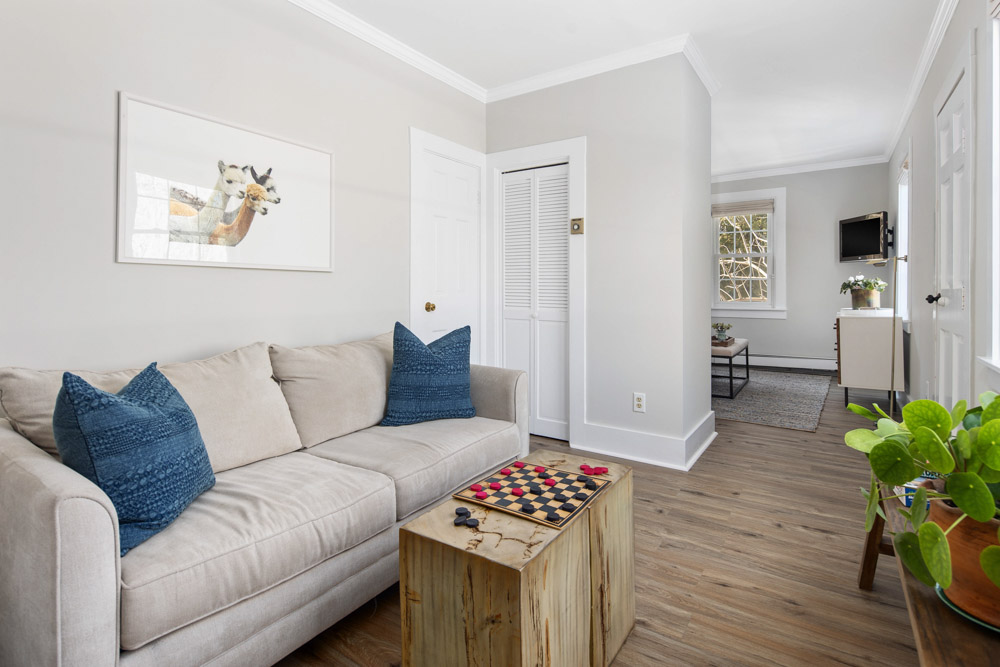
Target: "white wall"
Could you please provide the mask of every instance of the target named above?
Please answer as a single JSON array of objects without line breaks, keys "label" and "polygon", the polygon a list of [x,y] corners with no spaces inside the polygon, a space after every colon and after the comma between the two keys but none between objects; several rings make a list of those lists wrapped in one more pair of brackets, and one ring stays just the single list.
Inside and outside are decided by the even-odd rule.
[{"label": "white wall", "polygon": [[[415,126],[481,151],[485,145],[485,106],[286,2],[270,0],[178,0],[152,3],[121,0],[7,3],[0,30],[0,180],[4,185],[4,211],[0,219],[0,279],[3,285],[0,321],[0,365],[61,368],[110,368],[197,358],[260,339],[294,345],[355,339],[390,330],[395,320],[408,321],[409,243],[409,126]],[[123,264],[114,263],[115,231],[117,116],[116,95],[119,89],[332,151],[335,155],[335,270],[332,274]]]},{"label": "white wall", "polygon": [[[933,310],[922,298],[935,292],[935,264],[936,248],[935,215],[936,210],[934,157],[935,125],[934,103],[960,54],[969,42],[971,30],[976,29],[975,125],[973,145],[976,172],[974,184],[975,207],[973,290],[969,300],[974,328],[974,348],[977,356],[990,356],[992,280],[989,274],[992,217],[991,202],[992,186],[998,176],[992,174],[991,164],[992,28],[986,3],[967,0],[959,3],[911,115],[893,152],[886,180],[894,189],[899,166],[912,140],[911,171],[911,230],[910,255],[912,300],[911,369],[909,398],[933,398],[935,351]],[[989,388],[1000,391],[1000,375],[975,362],[973,396]],[[890,202],[890,214],[895,219],[897,206],[894,200]]]},{"label": "white wall", "polygon": [[[712,184],[712,193],[736,192],[782,187],[786,188],[786,258],[787,319],[752,319],[716,316],[713,320],[733,323],[731,335],[750,339],[751,354],[765,356],[763,363],[782,364],[782,358],[799,359],[804,367],[820,368],[836,361],[834,324],[838,309],[851,306],[850,295],[839,294],[840,284],[849,276],[860,274],[890,280],[892,270],[853,262],[840,263],[838,253],[839,220],[888,209],[891,198],[886,174],[887,165],[881,164]],[[891,305],[891,287],[882,295],[883,307]]]},{"label": "white wall", "polygon": [[[708,289],[707,277],[711,255],[705,220],[710,214],[710,98],[685,58],[677,54],[487,105],[487,152],[494,152],[580,136],[587,136],[587,272],[586,431],[583,442],[574,440],[573,445],[683,467],[714,431],[708,387]],[[647,393],[647,413],[632,412],[632,392]]]}]

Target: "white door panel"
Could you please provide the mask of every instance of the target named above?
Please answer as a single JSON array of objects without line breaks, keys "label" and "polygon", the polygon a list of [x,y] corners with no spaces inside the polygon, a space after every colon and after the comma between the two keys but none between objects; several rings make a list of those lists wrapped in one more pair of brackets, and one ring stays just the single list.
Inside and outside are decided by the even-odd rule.
[{"label": "white door panel", "polygon": [[558,165],[503,174],[502,203],[503,356],[502,363],[505,367],[526,370],[529,375],[529,401],[532,433],[562,439],[569,438],[569,346],[568,325],[569,303],[569,182],[567,165]]},{"label": "white door panel", "polygon": [[969,152],[972,139],[970,111],[971,88],[968,70],[961,67],[952,78],[953,87],[937,108],[936,129],[938,138],[936,149],[938,204],[936,279],[940,299],[935,303],[936,367],[936,399],[949,408],[958,400],[971,398],[972,351],[969,300],[971,277],[971,163]]},{"label": "white door panel", "polygon": [[430,342],[451,331],[468,325],[472,326],[471,361],[478,364],[480,335],[480,196],[483,156],[479,154],[480,164],[473,164],[477,154],[461,147],[453,147],[462,155],[445,155],[452,147],[449,142],[414,132],[411,160],[411,245],[410,328],[423,342]]}]

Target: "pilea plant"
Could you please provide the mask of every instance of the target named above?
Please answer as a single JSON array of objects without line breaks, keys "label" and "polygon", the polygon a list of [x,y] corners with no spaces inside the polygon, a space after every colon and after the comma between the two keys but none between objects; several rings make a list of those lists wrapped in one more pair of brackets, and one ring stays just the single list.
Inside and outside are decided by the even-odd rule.
[{"label": "pilea plant", "polygon": [[[852,403],[848,409],[877,423],[875,430],[857,429],[845,433],[845,444],[867,455],[871,470],[870,487],[861,489],[866,499],[866,531],[870,531],[878,514],[885,518],[879,498],[900,498],[893,493],[882,494],[883,488],[901,486],[929,472],[936,478],[934,490],[922,486],[915,491],[910,508],[896,507],[907,520],[906,528],[892,536],[896,553],[915,578],[930,586],[937,584],[946,590],[952,583],[951,553],[947,536],[961,521],[988,522],[1000,513],[1000,400],[993,391],[980,395],[980,406],[970,410],[963,399],[950,411],[933,400],[916,400],[902,408],[903,422],[892,421],[876,404],[873,411]],[[927,500],[949,501],[962,513],[950,527],[944,529],[928,519]],[[1000,546],[992,545],[982,550],[979,557],[981,567],[990,581],[1000,588]]]}]

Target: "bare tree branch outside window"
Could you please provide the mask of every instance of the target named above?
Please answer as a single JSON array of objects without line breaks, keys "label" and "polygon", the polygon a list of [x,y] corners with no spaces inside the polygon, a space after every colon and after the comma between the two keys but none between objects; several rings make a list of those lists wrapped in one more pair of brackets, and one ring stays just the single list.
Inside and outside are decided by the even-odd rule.
[{"label": "bare tree branch outside window", "polygon": [[718,279],[719,299],[720,303],[760,303],[768,301],[769,289],[768,263],[769,259],[768,240],[768,214],[763,213],[726,216],[718,219],[718,237],[717,254],[719,270]]}]

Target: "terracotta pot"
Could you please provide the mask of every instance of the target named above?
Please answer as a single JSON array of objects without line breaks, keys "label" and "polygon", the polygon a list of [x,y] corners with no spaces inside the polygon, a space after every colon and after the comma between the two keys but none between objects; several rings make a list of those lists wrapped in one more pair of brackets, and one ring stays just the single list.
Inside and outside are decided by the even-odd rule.
[{"label": "terracotta pot", "polygon": [[876,290],[851,289],[852,309],[871,308],[880,308],[880,292]]},{"label": "terracotta pot", "polygon": [[[952,584],[944,592],[955,605],[975,617],[995,626],[1000,626],[1000,589],[987,578],[980,565],[979,556],[985,547],[998,544],[998,530],[1000,523],[996,518],[986,523],[977,522],[967,517],[947,535],[951,553],[952,567]],[[939,499],[930,503],[929,519],[940,526],[943,530],[947,530],[962,513]]]}]

